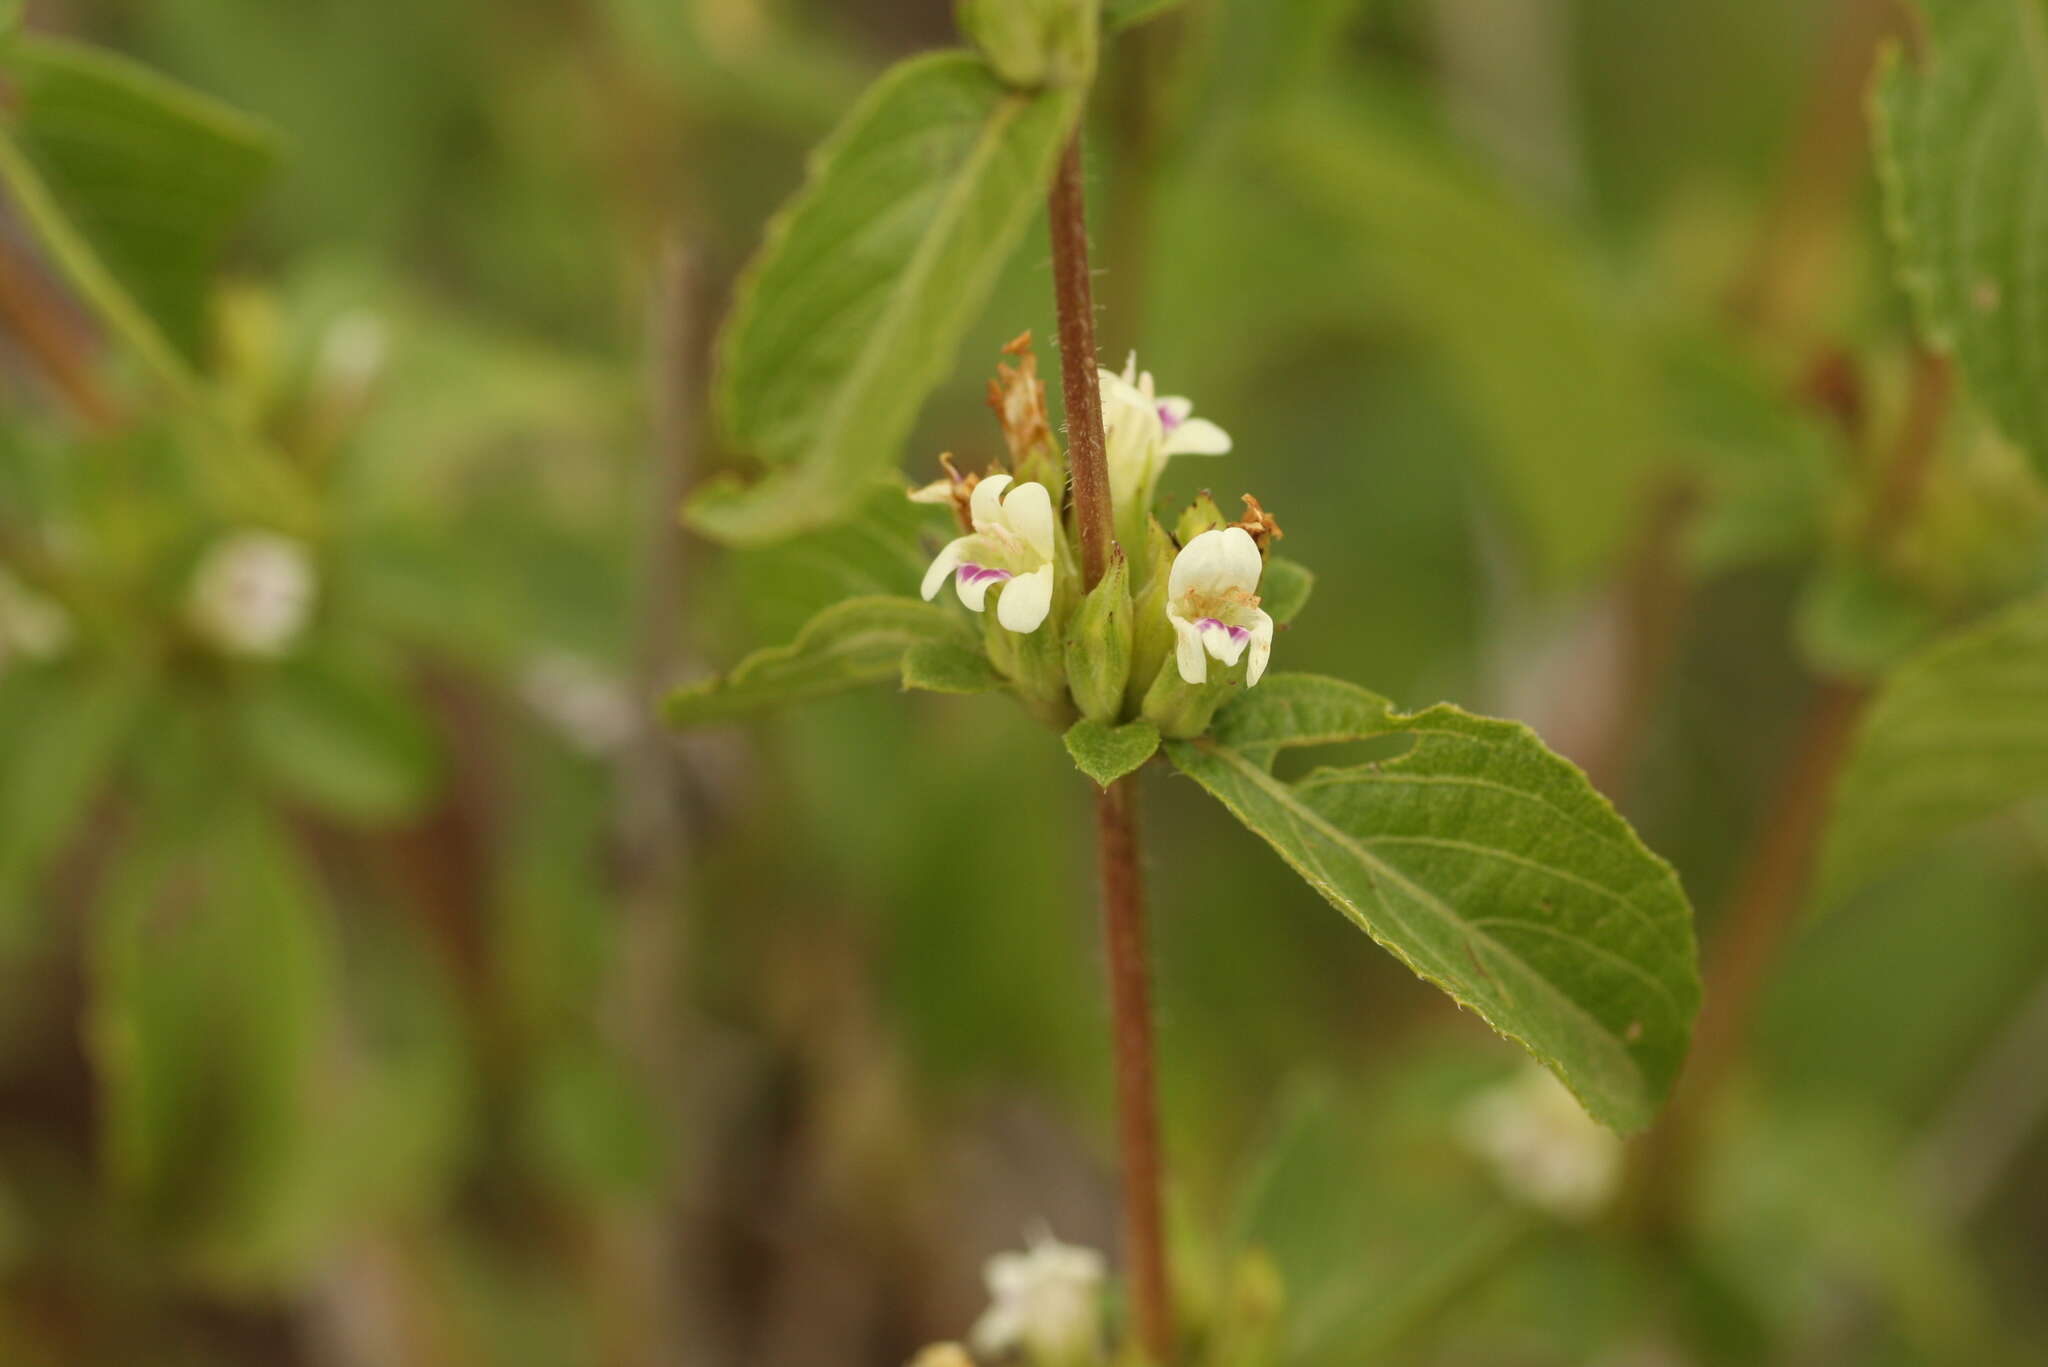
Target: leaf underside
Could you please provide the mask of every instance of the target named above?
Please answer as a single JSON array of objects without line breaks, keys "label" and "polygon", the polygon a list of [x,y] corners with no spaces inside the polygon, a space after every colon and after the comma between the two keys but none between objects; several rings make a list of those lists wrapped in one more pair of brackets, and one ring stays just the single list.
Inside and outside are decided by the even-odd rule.
[{"label": "leaf underside", "polygon": [[1874,98],[1879,165],[1899,272],[1931,344],[1956,356],[1970,388],[2007,435],[2028,451],[2038,469],[2048,472],[2048,329],[2048,273],[2039,265],[2048,252],[2048,19],[2039,0],[1936,0],[1922,5],[1930,20],[1928,57],[1917,69],[1891,52]]},{"label": "leaf underside", "polygon": [[[1531,1052],[1567,1084],[1596,1119],[1623,1132],[1646,1125],[1676,1078],[1700,998],[1690,907],[1671,868],[1649,851],[1580,773],[1519,724],[1477,717],[1445,704],[1403,716],[1385,700],[1348,684],[1302,675],[1273,676],[1219,714],[1212,738],[1166,743],[1170,759],[1266,841],[1321,894],[1403,962]],[[1272,770],[1279,750],[1390,736],[1414,736],[1413,750],[1397,760],[1318,769],[1296,782],[1282,781]]]},{"label": "leaf underside", "polygon": [[1834,813],[1823,848],[1818,894],[1823,903],[1835,901],[1916,848],[1973,820],[1984,818],[2032,795],[2048,794],[2048,595],[2033,598],[1926,648],[1899,666],[1878,690],[1837,786]]},{"label": "leaf underside", "polygon": [[1080,105],[1074,90],[1014,91],[1004,86],[972,54],[942,53],[906,60],[883,77],[813,157],[809,182],[777,218],[738,290],[734,313],[721,341],[718,404],[733,447],[770,467],[767,476],[749,488],[721,481],[693,500],[688,517],[700,531],[731,543],[759,544],[832,523],[848,513],[876,475],[894,466],[924,399],[949,371],[961,340],[1039,205]]},{"label": "leaf underside", "polygon": [[663,712],[671,725],[682,728],[733,719],[785,704],[826,696],[862,685],[898,679],[907,650],[925,642],[946,642],[972,648],[972,638],[955,614],[938,605],[911,598],[874,596],[848,599],[830,606],[807,623],[791,644],[756,651],[726,675],[682,688],[668,697]]},{"label": "leaf underside", "polygon": [[1084,719],[1069,727],[1064,736],[1066,748],[1078,768],[1099,786],[1106,787],[1142,767],[1159,749],[1160,735],[1156,725],[1140,719],[1116,727],[1100,720]]}]

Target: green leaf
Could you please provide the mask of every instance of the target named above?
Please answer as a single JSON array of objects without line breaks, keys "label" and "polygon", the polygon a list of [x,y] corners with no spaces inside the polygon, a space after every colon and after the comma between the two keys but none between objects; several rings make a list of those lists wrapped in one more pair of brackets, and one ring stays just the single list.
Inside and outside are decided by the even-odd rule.
[{"label": "green leaf", "polygon": [[942,605],[900,597],[852,598],[827,608],[805,625],[792,644],[756,651],[725,676],[685,687],[671,694],[664,707],[668,722],[675,727],[690,727],[730,719],[780,705],[825,696],[865,684],[898,677],[911,646],[938,640],[971,650],[973,642],[956,615]]},{"label": "green leaf", "polygon": [[287,665],[262,682],[240,711],[241,735],[257,768],[285,793],[346,821],[367,824],[395,823],[416,815],[433,795],[441,768],[433,729],[397,673],[373,660],[328,653]]},{"label": "green leaf", "polygon": [[1185,0],[1104,0],[1103,15],[1105,25],[1113,31],[1120,31],[1151,20],[1182,4]]},{"label": "green leaf", "polygon": [[1877,153],[1900,275],[1932,345],[1955,354],[1971,389],[2013,440],[2027,449],[2039,469],[2048,473],[2048,356],[2038,341],[2048,330],[2048,276],[2038,266],[2048,242],[2048,21],[2038,0],[1938,0],[1923,5],[1929,21],[1929,55],[1917,70],[1889,52],[1875,100]]},{"label": "green leaf", "polygon": [[721,345],[720,410],[734,448],[773,467],[756,486],[715,483],[693,501],[688,516],[697,529],[731,543],[759,543],[834,522],[851,511],[875,476],[893,464],[926,396],[949,372],[959,344],[1035,212],[1079,110],[1076,90],[1011,91],[970,53],[941,53],[910,59],[883,76],[815,156],[808,184],[777,218],[741,284]]},{"label": "green leaf", "polygon": [[1640,504],[1641,479],[1662,448],[1655,402],[1657,375],[1578,242],[1522,207],[1449,150],[1400,129],[1392,118],[1313,97],[1266,121],[1261,131],[1274,171],[1306,201],[1349,229],[1359,243],[1356,264],[1384,287],[1411,325],[1434,342],[1450,377],[1472,404],[1507,500],[1519,516],[1539,567],[1557,579],[1581,575],[1607,564],[1621,547]]},{"label": "green leaf", "polygon": [[148,701],[147,677],[113,670],[82,679],[70,670],[21,671],[0,690],[0,751],[5,753],[4,783],[0,783],[0,944],[23,928],[15,917],[38,906],[37,886],[103,791]]},{"label": "green leaf", "polygon": [[264,125],[122,57],[67,41],[31,36],[12,44],[4,59],[18,98],[18,113],[0,137],[0,169],[11,191],[26,201],[47,196],[115,283],[132,298],[148,321],[188,362],[202,357],[207,334],[206,303],[217,256],[278,158],[278,141]]},{"label": "green leaf", "polygon": [[904,655],[902,661],[902,683],[905,688],[948,694],[979,694],[1002,689],[1004,681],[981,651],[964,642],[951,640],[926,640],[913,645]]},{"label": "green leaf", "polygon": [[1077,768],[1104,789],[1119,779],[1139,769],[1158,750],[1161,738],[1157,727],[1149,721],[1139,720],[1116,726],[1096,719],[1083,719],[1069,728],[1064,735],[1065,745]]},{"label": "green leaf", "polygon": [[[215,806],[205,821],[193,822],[189,810],[153,814],[154,845],[120,865],[104,904],[86,921],[94,938],[91,1046],[100,1081],[108,1169],[137,1223],[186,1250],[209,1275],[256,1279],[289,1276],[285,1255],[309,1251],[305,1219],[315,1205],[325,1136],[317,1113],[323,1062],[332,1048],[333,943],[320,918],[320,894],[281,831],[253,809],[210,804],[206,794],[187,794],[188,802]],[[168,835],[173,826],[187,829],[193,839]]]},{"label": "green leaf", "polygon": [[1903,662],[1876,692],[1836,788],[1835,807],[1823,851],[1818,889],[1824,903],[1838,899],[1897,860],[1960,825],[1995,813],[2030,796],[2048,793],[2048,594],[1949,635]]},{"label": "green leaf", "polygon": [[1314,573],[1298,563],[1277,557],[1268,558],[1259,586],[1260,605],[1279,625],[1291,622],[1305,606],[1311,595],[1315,579]]},{"label": "green leaf", "polygon": [[[1670,867],[1648,850],[1581,773],[1519,724],[1476,717],[1444,704],[1404,716],[1364,689],[1311,675],[1273,676],[1219,713],[1212,738],[1166,744],[1172,762],[1213,794],[1327,899],[1403,962],[1531,1052],[1567,1084],[1596,1119],[1624,1132],[1646,1125],[1677,1076],[1701,996],[1689,905]],[[1404,735],[1416,739],[1411,752],[1397,759],[1318,769],[1296,782],[1283,781],[1272,770],[1281,749]]]}]

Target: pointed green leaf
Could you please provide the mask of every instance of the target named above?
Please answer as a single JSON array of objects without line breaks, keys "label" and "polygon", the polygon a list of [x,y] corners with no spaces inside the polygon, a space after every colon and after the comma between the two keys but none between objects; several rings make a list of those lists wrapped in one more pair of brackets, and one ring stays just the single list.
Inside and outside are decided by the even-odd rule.
[{"label": "pointed green leaf", "polygon": [[679,689],[668,698],[664,712],[670,724],[679,728],[732,719],[772,707],[829,695],[864,684],[898,678],[908,649],[926,641],[946,641],[972,649],[972,638],[954,613],[940,605],[902,597],[865,597],[846,600],[825,609],[802,629],[792,644],[756,651],[727,675]]},{"label": "pointed green leaf", "polygon": [[1010,91],[971,53],[941,53],[910,59],[883,76],[815,156],[808,184],[776,220],[741,285],[721,346],[720,409],[734,448],[771,466],[764,480],[748,488],[720,481],[693,500],[688,517],[700,531],[733,543],[762,543],[839,520],[865,495],[870,480],[893,464],[925,398],[950,369],[961,338],[1038,207],[1080,105],[1075,90]]},{"label": "pointed green leaf", "polygon": [[1148,721],[1140,720],[1117,726],[1096,719],[1085,719],[1076,723],[1065,732],[1065,745],[1076,766],[1099,786],[1106,787],[1143,766],[1160,747],[1159,729]]},{"label": "pointed green leaf", "polygon": [[981,651],[964,641],[946,640],[928,640],[912,646],[902,659],[902,683],[905,688],[948,694],[978,694],[1002,689],[1004,681]]},{"label": "pointed green leaf", "polygon": [[206,303],[217,256],[279,157],[276,137],[261,123],[115,54],[62,40],[27,35],[8,48],[4,66],[16,89],[18,113],[0,137],[0,165],[11,193],[35,207],[45,198],[155,329],[188,363],[201,359],[207,342]]},{"label": "pointed green leaf", "polygon": [[1103,22],[1113,31],[1123,30],[1151,20],[1182,4],[1185,0],[1103,0]]},{"label": "pointed green leaf", "polygon": [[1835,809],[1823,850],[1818,894],[1824,902],[1837,899],[1899,859],[1956,827],[2048,791],[2048,594],[1945,637],[1902,663],[1876,692],[1836,789]]},{"label": "pointed green leaf", "polygon": [[1928,52],[1918,69],[1890,52],[1875,100],[1878,159],[1899,271],[1931,344],[1956,355],[1968,385],[2013,440],[2027,449],[2039,469],[2048,473],[2048,356],[2039,343],[2048,330],[2048,275],[2038,264],[2048,245],[2048,16],[2039,0],[1938,0],[1921,5],[1929,20]]},{"label": "pointed green leaf", "polygon": [[[1551,752],[1523,725],[1472,716],[1446,704],[1403,715],[1378,696],[1337,681],[1298,674],[1270,677],[1219,713],[1211,738],[1167,743],[1168,756],[1267,842],[1320,893],[1402,961],[1530,1051],[1566,1083],[1596,1119],[1625,1132],[1646,1125],[1672,1084],[1686,1050],[1700,994],[1690,907],[1670,867],[1651,853],[1577,769]],[[1413,750],[1397,759],[1316,770],[1292,783],[1272,772],[1279,750],[1383,737],[1413,736]]]}]

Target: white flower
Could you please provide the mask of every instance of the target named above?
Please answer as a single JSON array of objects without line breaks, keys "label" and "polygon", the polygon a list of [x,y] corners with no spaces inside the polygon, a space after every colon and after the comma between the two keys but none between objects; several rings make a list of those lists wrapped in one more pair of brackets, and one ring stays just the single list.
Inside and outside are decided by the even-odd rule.
[{"label": "white flower", "polygon": [[1151,372],[1139,372],[1134,352],[1121,375],[1106,369],[1100,370],[1101,399],[1106,437],[1106,455],[1113,505],[1118,511],[1118,537],[1142,546],[1142,531],[1159,477],[1173,455],[1223,455],[1232,449],[1231,437],[1213,422],[1192,417],[1192,402],[1181,396],[1156,396]]},{"label": "white flower", "polygon": [[602,756],[621,750],[631,739],[637,717],[631,694],[615,679],[587,659],[567,652],[548,652],[533,658],[519,673],[518,690],[525,703],[549,723],[578,751],[589,756]]},{"label": "white flower", "polygon": [[1026,482],[1004,492],[1012,483],[1011,475],[999,474],[981,479],[972,492],[969,511],[974,531],[944,546],[926,574],[920,591],[927,602],[935,596],[949,574],[956,574],[958,598],[971,610],[982,613],[988,588],[1000,582],[1006,585],[998,601],[997,618],[1010,632],[1032,633],[1044,622],[1051,608],[1054,583],[1055,525],[1051,498],[1044,485]]},{"label": "white flower", "polygon": [[969,1340],[977,1352],[991,1357],[1021,1346],[1035,1357],[1057,1361],[1078,1358],[1092,1359],[1098,1346],[1101,1286],[1105,1270],[1103,1257],[1094,1250],[1062,1243],[1042,1228],[1031,1235],[1027,1252],[999,1254],[988,1261],[983,1275],[993,1302],[972,1329]]},{"label": "white flower", "polygon": [[196,628],[227,653],[259,657],[277,657],[287,652],[307,623],[315,597],[316,577],[310,554],[302,543],[271,531],[238,531],[207,549],[193,577],[187,603],[188,617]]},{"label": "white flower", "polygon": [[1182,680],[1198,686],[1207,680],[1207,657],[1212,656],[1228,667],[1234,666],[1249,646],[1246,687],[1255,686],[1267,668],[1274,628],[1272,618],[1260,608],[1256,591],[1264,566],[1257,544],[1243,527],[1233,526],[1198,533],[1177,555],[1169,573],[1166,613],[1176,635],[1176,659]]},{"label": "white flower", "polygon": [[1465,1106],[1458,1132],[1466,1148],[1488,1164],[1507,1193],[1529,1205],[1568,1219],[1584,1219],[1598,1212],[1614,1192],[1621,1174],[1622,1144],[1617,1136],[1591,1119],[1570,1092],[1546,1070],[1531,1063],[1510,1080],[1483,1091]]},{"label": "white flower", "polygon": [[4,570],[0,570],[0,667],[16,654],[29,659],[46,660],[60,654],[72,639],[72,620],[63,607],[31,589]]}]

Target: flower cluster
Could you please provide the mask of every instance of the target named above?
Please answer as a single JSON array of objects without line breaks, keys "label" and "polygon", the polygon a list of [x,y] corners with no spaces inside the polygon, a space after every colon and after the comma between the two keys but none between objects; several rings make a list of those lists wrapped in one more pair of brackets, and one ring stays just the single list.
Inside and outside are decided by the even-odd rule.
[{"label": "flower cluster", "polygon": [[[922,596],[932,601],[950,578],[962,604],[985,615],[991,595],[996,599],[987,648],[992,663],[1053,718],[1077,712],[1109,723],[1144,715],[1169,736],[1199,734],[1230,687],[1254,687],[1267,669],[1276,623],[1261,605],[1260,587],[1277,524],[1247,495],[1248,517],[1229,524],[1205,494],[1170,534],[1151,513],[1160,478],[1173,456],[1228,454],[1233,440],[1220,426],[1195,416],[1190,399],[1157,393],[1154,379],[1131,359],[1122,372],[1099,371],[1109,483],[1117,548],[1115,569],[1091,592],[1084,590],[1072,547],[1078,538],[1064,508],[1065,472],[1044,411],[1043,391],[1025,337],[1005,349],[1020,360],[990,385],[990,404],[1003,424],[1012,469],[962,475],[950,455],[941,458],[947,477],[910,492],[913,500],[951,505],[963,531],[940,550],[923,579]],[[1009,637],[1049,636],[1050,644],[1005,641]]]}]

